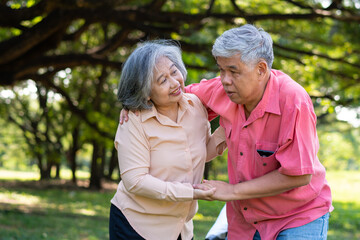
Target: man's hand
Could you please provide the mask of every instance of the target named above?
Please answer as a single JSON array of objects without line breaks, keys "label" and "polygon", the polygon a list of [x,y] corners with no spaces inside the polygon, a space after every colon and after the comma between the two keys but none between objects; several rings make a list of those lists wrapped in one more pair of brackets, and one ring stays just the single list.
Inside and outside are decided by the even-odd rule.
[{"label": "man's hand", "polygon": [[127,122],[128,120],[128,113],[129,111],[123,108],[120,113],[120,117],[119,121],[121,125],[125,122],[123,121]]},{"label": "man's hand", "polygon": [[207,196],[204,198],[200,197],[199,199],[206,200],[210,200],[228,201],[233,200],[235,199],[234,192],[234,185],[222,181],[208,180],[203,180],[203,183],[193,185],[194,189],[199,189],[203,190],[212,188],[216,190],[215,191],[212,195]]},{"label": "man's hand", "polygon": [[[120,113],[120,117],[119,121],[121,125],[125,122],[123,121],[127,122],[128,120],[128,116],[129,110],[127,110],[123,108]],[[133,112],[137,115],[135,116],[139,116],[139,111],[138,111]]]}]

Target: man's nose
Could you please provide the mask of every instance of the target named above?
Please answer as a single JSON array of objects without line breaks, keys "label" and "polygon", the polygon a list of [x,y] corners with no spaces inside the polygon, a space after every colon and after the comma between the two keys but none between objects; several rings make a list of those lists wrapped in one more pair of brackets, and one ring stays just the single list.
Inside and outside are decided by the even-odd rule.
[{"label": "man's nose", "polygon": [[228,85],[232,84],[232,80],[229,76],[228,74],[221,74],[221,81],[223,85]]}]

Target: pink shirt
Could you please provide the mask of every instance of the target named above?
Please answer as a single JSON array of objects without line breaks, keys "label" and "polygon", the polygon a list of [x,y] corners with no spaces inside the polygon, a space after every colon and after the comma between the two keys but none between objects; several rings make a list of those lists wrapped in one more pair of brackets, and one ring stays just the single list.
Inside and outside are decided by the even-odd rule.
[{"label": "pink shirt", "polygon": [[133,112],[129,112],[129,121],[118,127],[115,139],[115,146],[118,151],[118,158],[122,180],[119,184],[117,191],[111,202],[120,209],[136,232],[148,240],[176,240],[181,232],[182,240],[190,240],[193,235],[193,227],[192,218],[197,210],[197,201],[193,200],[193,184],[202,182],[205,161],[213,158],[222,152],[226,146],[224,129],[220,128],[211,135],[207,112],[197,97],[192,94],[184,94],[179,103],[178,118],[176,123],[167,117],[158,113],[155,107],[149,110],[142,110],[137,117]]},{"label": "pink shirt", "polygon": [[[262,99],[246,120],[245,116],[244,107],[233,102],[229,99],[224,90],[219,77],[209,80],[203,80],[199,83],[188,86],[186,91],[196,94],[207,108],[211,109],[208,116],[220,115],[220,125],[224,127],[227,136],[228,154],[228,168],[229,182],[233,184],[257,178],[277,169],[281,173],[287,175],[297,175],[312,174],[311,182],[305,186],[299,187],[275,196],[244,200],[232,201],[227,203],[228,232],[228,239],[252,240],[256,230],[258,230],[262,240],[275,239],[280,231],[289,228],[301,226],[314,220],[332,210],[330,187],[325,178],[325,169],[317,157],[319,145],[316,129],[316,117],[311,100],[305,90],[288,76],[280,71],[273,70]],[[269,156],[260,155],[258,150],[268,151]]]}]

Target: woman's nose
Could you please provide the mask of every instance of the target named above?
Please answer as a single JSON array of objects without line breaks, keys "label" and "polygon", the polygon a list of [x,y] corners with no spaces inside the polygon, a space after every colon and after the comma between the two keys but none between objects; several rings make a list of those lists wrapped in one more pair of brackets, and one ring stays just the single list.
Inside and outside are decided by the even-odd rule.
[{"label": "woman's nose", "polygon": [[170,77],[171,83],[171,87],[178,87],[180,83],[179,80],[175,79],[177,78]]}]

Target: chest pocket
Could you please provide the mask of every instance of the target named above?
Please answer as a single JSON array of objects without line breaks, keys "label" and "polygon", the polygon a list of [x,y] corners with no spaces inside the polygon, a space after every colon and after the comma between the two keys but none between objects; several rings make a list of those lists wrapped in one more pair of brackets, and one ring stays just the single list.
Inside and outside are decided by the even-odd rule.
[{"label": "chest pocket", "polygon": [[256,177],[258,177],[279,168],[280,167],[280,163],[276,160],[275,156],[278,149],[278,145],[279,144],[270,142],[262,141],[257,141],[255,146],[254,157],[254,168]]}]

